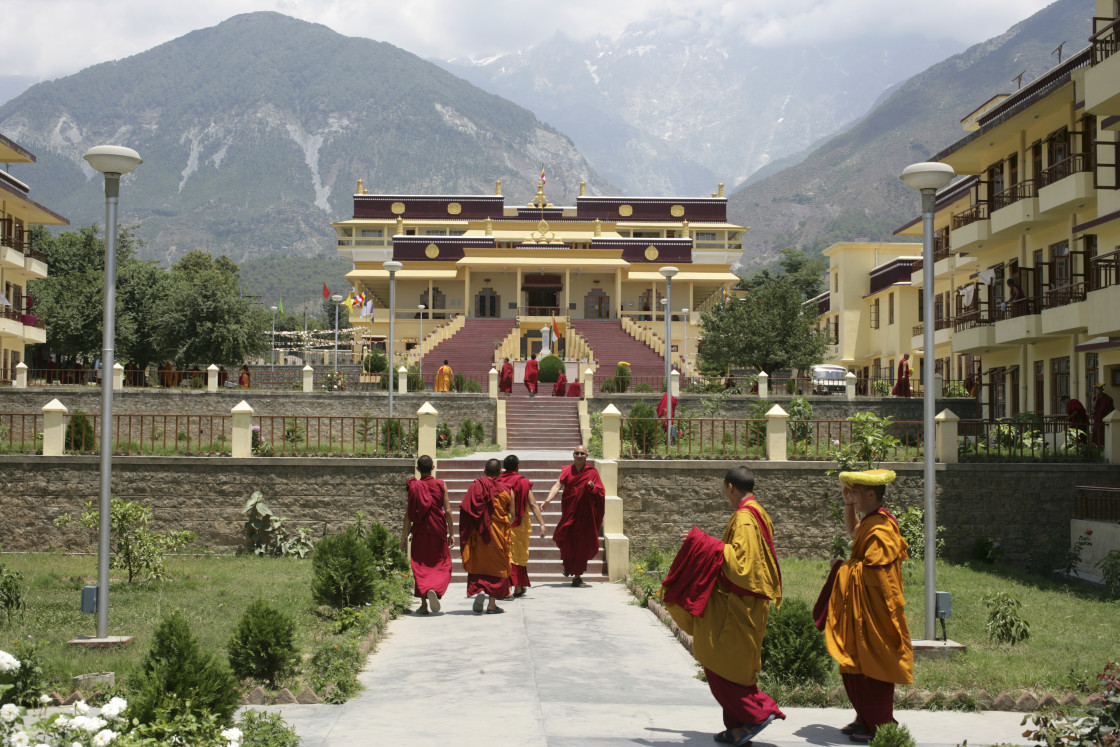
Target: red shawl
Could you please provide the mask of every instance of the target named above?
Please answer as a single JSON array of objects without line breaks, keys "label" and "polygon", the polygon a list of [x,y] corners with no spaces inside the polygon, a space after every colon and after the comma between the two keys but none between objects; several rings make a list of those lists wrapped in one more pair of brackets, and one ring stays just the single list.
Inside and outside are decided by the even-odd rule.
[{"label": "red shawl", "polygon": [[567,388],[567,381],[565,373],[560,373],[558,378],[554,386],[553,396],[559,396],[561,397],[566,396]]},{"label": "red shawl", "polygon": [[444,482],[429,475],[419,479],[414,477],[407,480],[408,500],[408,517],[413,526],[413,533],[429,533],[445,537],[447,533],[446,517],[443,510],[443,498],[445,489]]},{"label": "red shawl", "polygon": [[562,516],[554,532],[553,538],[563,551],[566,546],[589,560],[595,557],[599,550],[598,536],[605,510],[605,488],[596,469],[588,464],[578,472],[573,471],[573,464],[563,467],[559,480],[564,487],[562,501]]},{"label": "red shawl", "polygon": [[499,391],[508,392],[512,391],[512,387],[514,378],[514,369],[511,363],[507,362],[503,364],[499,373],[498,382]]},{"label": "red shawl", "polygon": [[512,496],[512,514],[511,527],[518,527],[527,510],[528,504],[528,496],[533,483],[516,471],[508,471],[503,473],[497,478],[500,483],[508,488]]},{"label": "red shawl", "polygon": [[524,381],[528,383],[538,383],[538,377],[539,365],[538,361],[531,359],[526,363],[524,375]]},{"label": "red shawl", "polygon": [[473,531],[477,530],[483,542],[490,543],[491,533],[490,523],[494,497],[503,490],[503,486],[495,479],[484,475],[473,482],[470,486],[461,504],[459,521],[460,547],[465,546]]},{"label": "red shawl", "polygon": [[724,561],[724,543],[694,526],[683,543],[662,583],[665,589],[664,602],[676,604],[695,617],[702,615]]},{"label": "red shawl", "polygon": [[[669,423],[669,414],[667,404],[668,393],[662,395],[661,399],[656,410],[658,418],[662,420],[662,425],[663,429],[667,430]],[[678,398],[674,396],[672,399],[672,404],[673,418],[675,419],[679,414],[677,406]]]}]

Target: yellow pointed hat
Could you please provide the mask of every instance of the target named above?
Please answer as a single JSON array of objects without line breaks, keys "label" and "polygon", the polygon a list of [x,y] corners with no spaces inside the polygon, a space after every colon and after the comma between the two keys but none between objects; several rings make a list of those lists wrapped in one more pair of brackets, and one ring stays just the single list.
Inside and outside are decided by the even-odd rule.
[{"label": "yellow pointed hat", "polygon": [[859,485],[874,486],[891,484],[896,478],[896,474],[894,471],[885,469],[872,469],[863,471],[845,471],[839,473],[839,479],[842,484],[849,487]]}]

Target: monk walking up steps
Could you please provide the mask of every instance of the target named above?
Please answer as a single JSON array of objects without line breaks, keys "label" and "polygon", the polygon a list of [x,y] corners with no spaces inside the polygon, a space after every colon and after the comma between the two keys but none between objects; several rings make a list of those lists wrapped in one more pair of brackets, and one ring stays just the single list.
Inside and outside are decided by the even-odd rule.
[{"label": "monk walking up steps", "polygon": [[496,459],[489,459],[485,467],[485,474],[471,484],[460,506],[460,547],[463,566],[468,574],[467,596],[474,596],[473,611],[481,615],[485,603],[487,614],[505,612],[495,604],[498,599],[504,599],[510,595],[510,525],[511,491],[497,480],[501,472],[501,463]]},{"label": "monk walking up steps", "polygon": [[722,708],[725,730],[714,735],[715,742],[748,746],[753,738],[776,718],[785,719],[773,699],[757,687],[757,674],[761,667],[761,653],[770,603],[780,606],[782,598],[781,573],[774,548],[772,521],[753,496],[754,476],[750,469],[742,465],[726,472],[723,485],[724,496],[735,510],[721,540],[713,537],[695,527],[683,536],[684,542],[664,580],[661,592],[668,610],[681,629],[693,636],[693,655],[704,667],[710,691]]},{"label": "monk walking up steps", "polygon": [[532,533],[532,521],[528,514],[530,509],[536,517],[539,527],[539,536],[543,539],[546,535],[544,520],[532,490],[533,483],[519,473],[519,458],[514,455],[508,455],[503,462],[504,470],[498,480],[511,491],[513,503],[511,529],[510,578],[514,597],[523,596],[531,585],[527,570],[530,540]]},{"label": "monk walking up steps", "polygon": [[508,395],[512,393],[512,389],[514,378],[514,368],[508,357],[505,358],[499,374],[498,383],[498,392]]},{"label": "monk walking up steps", "polygon": [[524,372],[524,383],[531,397],[535,397],[538,390],[539,370],[539,364],[536,358],[536,354],[533,354],[530,359],[526,364]]},{"label": "monk walking up steps", "polygon": [[401,543],[401,552],[407,552],[408,538],[412,536],[410,560],[414,578],[414,595],[422,600],[418,614],[439,613],[440,600],[446,592],[451,577],[452,563],[450,549],[453,544],[453,531],[449,499],[444,482],[432,477],[433,461],[429,455],[423,455],[417,461],[417,470],[421,476],[407,480],[408,501]]},{"label": "monk walking up steps", "polygon": [[553,540],[560,550],[564,576],[573,576],[572,587],[588,587],[582,579],[588,562],[599,553],[599,535],[603,520],[605,507],[605,488],[596,469],[587,464],[587,449],[583,444],[574,449],[572,465],[564,467],[558,480],[552,487],[543,505],[542,510],[563,490],[561,505],[562,515],[553,535]]}]

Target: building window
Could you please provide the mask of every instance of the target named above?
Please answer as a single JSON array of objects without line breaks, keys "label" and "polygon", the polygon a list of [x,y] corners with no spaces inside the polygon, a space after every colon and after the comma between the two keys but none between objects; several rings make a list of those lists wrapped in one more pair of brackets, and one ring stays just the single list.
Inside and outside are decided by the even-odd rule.
[{"label": "building window", "polygon": [[870,309],[870,325],[871,329],[880,329],[880,299],[876,298],[872,303]]},{"label": "building window", "polygon": [[1001,368],[990,370],[989,405],[989,419],[998,419],[1006,417],[1006,370]]},{"label": "building window", "polygon": [[1086,353],[1085,358],[1085,387],[1083,395],[1087,400],[1094,391],[1096,385],[1100,382],[1099,353]]},{"label": "building window", "polygon": [[[695,236],[695,240],[700,241],[713,242],[717,240],[717,236],[715,232],[696,231]],[[637,232],[635,232],[635,237],[642,235]]]},{"label": "building window", "polygon": [[362,229],[359,235],[363,238],[379,238],[383,237],[383,229]]},{"label": "building window", "polygon": [[918,302],[917,315],[919,324],[924,322],[924,288],[920,288],[918,291]]},{"label": "building window", "polygon": [[1045,365],[1043,361],[1036,361],[1034,365],[1034,410],[1037,415],[1041,416],[1045,414]]},{"label": "building window", "polygon": [[834,345],[838,345],[839,341],[839,333],[840,315],[833,316],[830,326],[829,333],[830,344]]},{"label": "building window", "polygon": [[1061,397],[1069,395],[1069,389],[1070,357],[1065,357],[1051,359],[1051,371],[1050,414],[1057,414],[1065,411],[1061,403]]},{"label": "building window", "polygon": [[1070,283],[1070,261],[1068,240],[1054,244],[1049,247],[1051,263],[1051,288],[1057,288],[1067,287]]},{"label": "building window", "polygon": [[[428,291],[424,290],[421,294],[420,301],[428,310],[446,309],[446,296],[438,287],[434,287],[432,290],[433,303],[429,304],[428,297]],[[446,314],[433,314],[428,318],[441,319],[446,318]]]},{"label": "building window", "polygon": [[894,296],[893,292],[888,294],[888,326],[894,325],[895,321],[895,313]]},{"label": "building window", "polygon": [[[635,238],[662,238],[662,233],[659,231],[634,231],[632,235]],[[716,234],[712,233],[707,234],[703,233],[697,233],[697,240],[714,240]],[[710,236],[709,239],[702,238],[705,236]]]}]

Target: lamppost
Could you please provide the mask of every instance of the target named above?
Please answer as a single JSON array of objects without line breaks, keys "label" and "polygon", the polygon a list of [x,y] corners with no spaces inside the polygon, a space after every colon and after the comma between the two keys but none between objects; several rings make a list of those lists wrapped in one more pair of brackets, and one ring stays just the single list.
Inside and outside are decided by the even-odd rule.
[{"label": "lamppost", "polygon": [[271,347],[270,363],[271,371],[274,372],[275,368],[276,347],[275,344],[275,328],[276,314],[278,310],[278,306],[270,306],[272,314],[272,324]]},{"label": "lamppost", "polygon": [[423,326],[424,312],[426,308],[425,304],[420,304],[418,307],[420,315],[420,326],[419,341],[418,345],[419,349],[419,371],[422,380],[423,371],[422,369],[424,352],[423,349]]},{"label": "lamppost", "polygon": [[383,262],[383,268],[389,273],[390,281],[389,314],[388,356],[389,382],[389,418],[393,417],[393,400],[396,372],[393,367],[395,304],[395,275],[403,267],[402,263],[394,260]]},{"label": "lamppost", "polygon": [[336,314],[334,334],[334,355],[333,370],[336,375],[335,382],[337,384],[338,345],[339,327],[339,315],[340,303],[343,298],[340,294],[335,294],[331,296],[331,300],[335,302],[336,306]]},{"label": "lamppost", "polygon": [[923,435],[925,503],[924,527],[925,547],[924,573],[925,591],[925,640],[935,639],[936,569],[936,507],[935,503],[934,434],[935,403],[933,358],[935,352],[934,323],[934,269],[933,246],[935,199],[936,192],[950,183],[955,176],[954,170],[949,165],[933,162],[923,162],[909,165],[900,176],[906,185],[921,192],[923,231],[923,359]]},{"label": "lamppost", "polygon": [[142,161],[137,151],[122,146],[103,145],[90,148],[83,156],[92,168],[104,175],[106,204],[102,372],[102,397],[100,458],[99,524],[97,604],[97,619],[96,634],[99,639],[108,638],[109,576],[111,521],[112,421],[115,329],[115,292],[116,270],[117,217],[120,177],[134,170]]},{"label": "lamppost", "polygon": [[688,318],[689,308],[682,308],[682,319],[684,323],[684,350],[682,356],[682,360],[681,373],[683,377],[687,374],[688,342],[689,316]]},{"label": "lamppost", "polygon": [[660,267],[659,272],[666,280],[666,294],[664,307],[665,325],[665,381],[666,405],[668,416],[667,423],[672,424],[673,420],[673,407],[671,389],[671,316],[670,312],[671,306],[671,279],[680,271],[674,266]]}]

